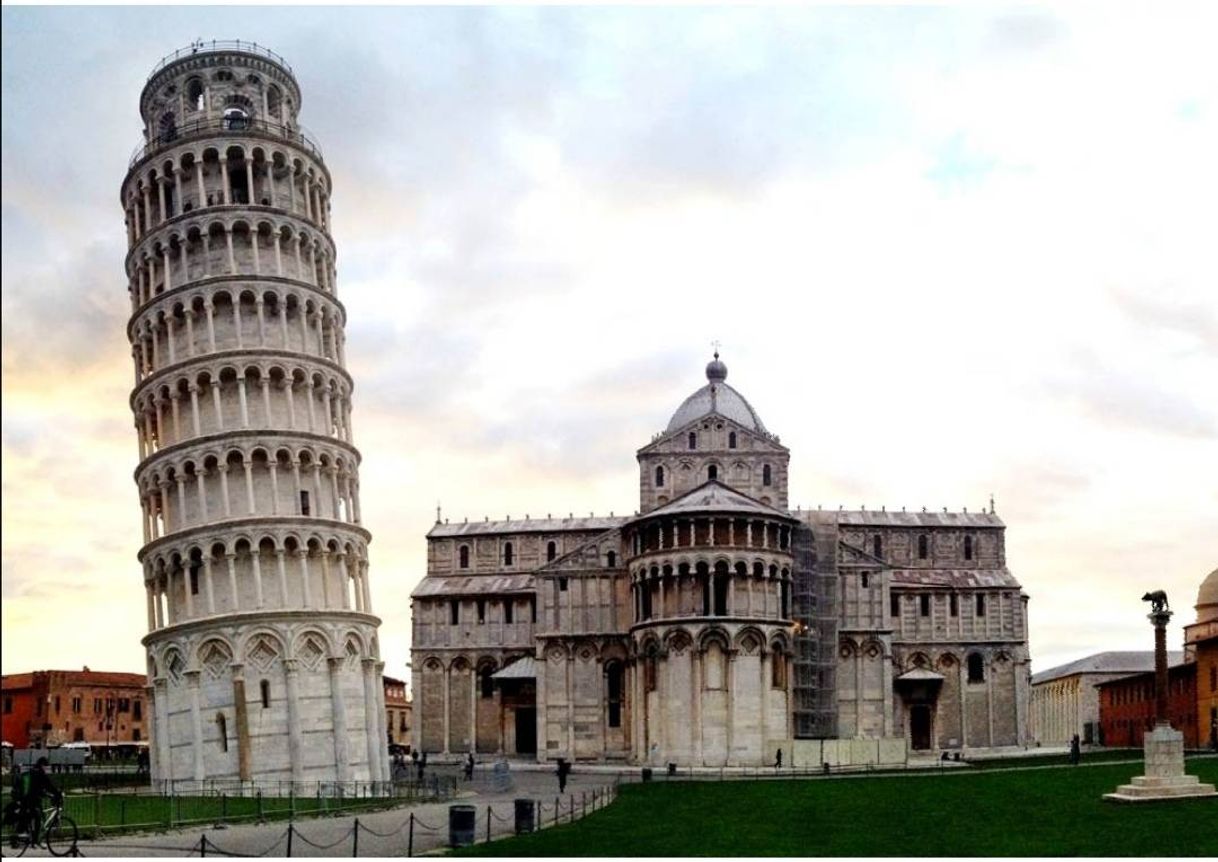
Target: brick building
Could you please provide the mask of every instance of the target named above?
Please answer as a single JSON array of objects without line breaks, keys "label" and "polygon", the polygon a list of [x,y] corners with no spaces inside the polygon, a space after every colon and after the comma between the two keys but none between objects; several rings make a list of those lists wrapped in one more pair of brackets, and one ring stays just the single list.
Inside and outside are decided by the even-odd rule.
[{"label": "brick building", "polygon": [[405,681],[388,676],[383,676],[387,734],[389,743],[408,747],[412,746],[412,704],[407,695]]},{"label": "brick building", "polygon": [[55,746],[68,742],[87,742],[96,747],[147,741],[145,675],[139,674],[91,671],[87,666],[81,671],[49,670],[3,676],[0,680],[3,740],[17,748]]},{"label": "brick building", "polygon": [[[1097,684],[1100,706],[1100,731],[1102,744],[1114,747],[1142,747],[1143,734],[1155,726],[1155,675],[1153,670]],[[1196,701],[1196,663],[1186,662],[1169,667],[1169,689],[1168,716],[1172,727],[1183,733],[1185,748],[1196,748],[1198,744]]]}]

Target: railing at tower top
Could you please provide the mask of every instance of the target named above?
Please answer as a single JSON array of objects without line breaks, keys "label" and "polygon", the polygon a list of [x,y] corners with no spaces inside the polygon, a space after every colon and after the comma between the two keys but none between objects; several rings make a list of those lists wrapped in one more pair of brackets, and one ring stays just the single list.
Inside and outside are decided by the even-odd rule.
[{"label": "railing at tower top", "polygon": [[264,57],[272,60],[294,75],[291,67],[283,57],[265,46],[261,46],[254,42],[239,40],[213,40],[209,41],[197,40],[189,46],[177,50],[163,57],[153,68],[148,77],[149,81],[168,65],[180,59],[197,54],[228,50],[233,50]]},{"label": "railing at tower top", "polygon": [[319,146],[300,128],[255,118],[213,117],[193,120],[163,132],[136,149],[129,160],[129,169],[142,160],[150,153],[167,145],[197,137],[219,134],[241,135],[250,133],[261,134],[286,140],[304,148],[320,160],[322,156]]}]

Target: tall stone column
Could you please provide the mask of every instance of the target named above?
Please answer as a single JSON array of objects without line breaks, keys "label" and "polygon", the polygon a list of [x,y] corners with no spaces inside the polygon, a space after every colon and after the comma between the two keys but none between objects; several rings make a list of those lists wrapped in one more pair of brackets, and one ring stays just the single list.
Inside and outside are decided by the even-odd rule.
[{"label": "tall stone column", "polygon": [[340,657],[328,657],[328,663],[331,698],[331,712],[335,761],[337,765],[337,780],[342,783],[349,780],[350,769],[348,749],[348,730],[346,720],[346,702],[342,687],[341,675],[344,659]]}]

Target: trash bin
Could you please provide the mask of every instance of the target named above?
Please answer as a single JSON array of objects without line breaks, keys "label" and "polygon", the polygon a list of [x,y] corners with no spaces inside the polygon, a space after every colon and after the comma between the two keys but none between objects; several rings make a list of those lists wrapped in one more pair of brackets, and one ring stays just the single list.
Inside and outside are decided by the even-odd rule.
[{"label": "trash bin", "polygon": [[535,823],[535,805],[534,800],[530,799],[519,798],[514,800],[515,810],[515,832],[517,835],[528,832],[534,831]]},{"label": "trash bin", "polygon": [[677,764],[670,761],[667,765],[667,775],[671,777],[675,776],[677,771]]},{"label": "trash bin", "polygon": [[476,808],[471,805],[449,805],[449,845],[454,848],[473,844],[476,824]]},{"label": "trash bin", "polygon": [[650,782],[652,779],[652,769],[649,767],[643,767],[641,773],[643,783],[644,782]]}]

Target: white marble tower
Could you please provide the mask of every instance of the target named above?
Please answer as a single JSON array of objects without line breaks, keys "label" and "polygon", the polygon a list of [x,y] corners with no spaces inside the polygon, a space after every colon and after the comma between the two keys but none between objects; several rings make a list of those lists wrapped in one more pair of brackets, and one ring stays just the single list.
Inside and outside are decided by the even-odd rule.
[{"label": "white marble tower", "polygon": [[351,430],[352,381],[344,366],[344,309],[335,292],[335,247],[330,234],[331,178],[316,144],[297,124],[301,93],[288,63],[264,47],[242,42],[209,42],[179,50],[156,64],[139,98],[145,140],[132,158],[120,192],[130,247],[125,261],[132,312],[128,327],[136,378],[130,400],[139,442],[138,485],[145,543],[139,553],[147,599],[153,778],[181,788],[227,782],[363,782],[389,779],[379,649],[368,584],[367,547],[371,536],[360,524],[358,453]]}]

